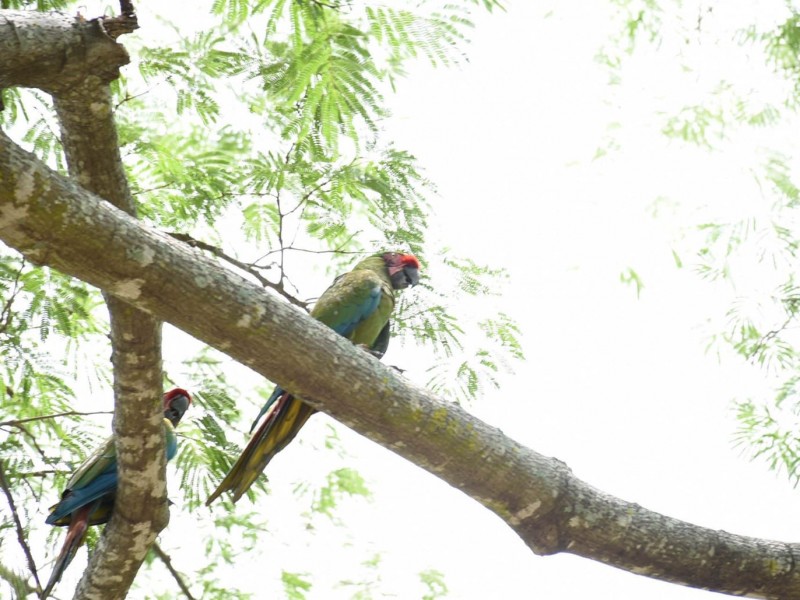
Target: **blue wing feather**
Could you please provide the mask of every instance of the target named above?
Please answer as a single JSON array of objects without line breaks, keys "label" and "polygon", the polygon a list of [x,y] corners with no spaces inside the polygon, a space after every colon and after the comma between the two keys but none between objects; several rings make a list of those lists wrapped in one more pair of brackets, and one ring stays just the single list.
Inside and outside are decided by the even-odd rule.
[{"label": "blue wing feather", "polygon": [[[109,443],[100,448],[101,457],[105,464],[100,472],[92,475],[90,481],[85,481],[85,477],[79,477],[77,483],[70,481],[72,487],[68,487],[61,500],[52,510],[46,520],[47,524],[55,525],[60,520],[81,507],[86,506],[107,495],[115,494],[118,481],[116,454],[103,452]],[[168,462],[177,454],[177,439],[172,424],[165,418],[163,424],[166,436],[166,458]],[[85,473],[90,472],[91,466],[85,463],[77,471]],[[93,459],[96,465],[98,459],[95,455]]]},{"label": "blue wing feather", "polygon": [[88,484],[82,488],[70,490],[55,508],[55,509],[46,519],[47,524],[54,524],[60,519],[68,515],[79,508],[88,504],[101,497],[116,491],[117,483],[116,461],[113,465],[113,471],[105,471],[94,479]]},{"label": "blue wing feather", "polygon": [[350,318],[339,323],[327,324],[335,331],[342,336],[347,337],[351,334],[358,324],[365,320],[376,311],[380,303],[381,297],[381,287],[376,284],[370,292],[369,296],[361,304],[357,306],[356,311],[350,315]]}]

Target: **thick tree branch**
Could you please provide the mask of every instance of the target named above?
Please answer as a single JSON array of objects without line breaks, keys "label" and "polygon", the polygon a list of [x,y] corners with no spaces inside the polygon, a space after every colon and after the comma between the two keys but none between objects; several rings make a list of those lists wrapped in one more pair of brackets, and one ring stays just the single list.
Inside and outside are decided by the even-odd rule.
[{"label": "thick tree branch", "polygon": [[78,16],[56,13],[44,13],[25,11],[0,10],[0,89],[17,86],[37,88],[52,93],[61,93],[79,85],[89,76],[105,83],[119,77],[119,68],[129,62],[127,52],[109,36],[103,25],[103,19],[86,20]]},{"label": "thick tree branch", "polygon": [[168,236],[150,229],[55,173],[0,134],[0,238],[34,262],[46,264],[109,291],[206,342],[303,398],[361,433],[438,476],[496,513],[538,554],[570,552],[641,574],[680,584],[754,598],[800,599],[800,546],[705,529],[652,512],[598,491],[575,477],[563,463],[530,450],[455,406],[441,401],[408,382],[307,315]]}]

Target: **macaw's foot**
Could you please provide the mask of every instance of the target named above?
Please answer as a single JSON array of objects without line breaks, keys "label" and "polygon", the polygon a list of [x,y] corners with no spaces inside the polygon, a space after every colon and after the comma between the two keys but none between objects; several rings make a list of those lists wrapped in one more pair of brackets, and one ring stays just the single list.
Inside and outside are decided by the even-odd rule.
[{"label": "macaw's foot", "polygon": [[357,344],[357,347],[363,350],[373,356],[379,360],[383,357],[384,354],[385,353],[377,350],[374,350],[365,344]]}]

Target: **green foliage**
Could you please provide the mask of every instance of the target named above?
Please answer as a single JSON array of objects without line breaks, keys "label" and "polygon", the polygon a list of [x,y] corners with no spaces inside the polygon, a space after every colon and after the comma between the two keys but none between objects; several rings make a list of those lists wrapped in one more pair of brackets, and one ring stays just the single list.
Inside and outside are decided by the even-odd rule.
[{"label": "green foliage", "polygon": [[635,288],[637,298],[641,298],[641,293],[644,288],[644,283],[638,273],[633,268],[629,267],[620,273],[620,282]]},{"label": "green foliage", "polygon": [[430,569],[419,573],[420,580],[427,589],[426,592],[422,597],[423,600],[434,600],[437,598],[441,598],[447,595],[448,588],[445,582],[444,574],[434,569]]},{"label": "green foliage", "polygon": [[51,109],[50,103],[45,94],[37,90],[12,88],[2,91],[4,110],[0,112],[0,125],[7,129],[18,123],[24,124],[21,143],[25,145],[28,150],[34,152],[51,167],[62,172],[66,169],[57,124]]},{"label": "green foliage", "polygon": [[348,588],[352,590],[351,600],[371,600],[374,596],[375,590],[380,588],[381,581],[380,568],[383,558],[380,554],[376,554],[361,563],[367,570],[369,576],[359,581],[355,581],[346,579],[339,582],[339,586]]},{"label": "green foliage", "polygon": [[306,594],[311,588],[313,584],[309,581],[307,573],[291,573],[283,570],[281,577],[286,598],[293,600],[303,600],[307,597]]},{"label": "green foliage", "polygon": [[674,137],[690,143],[711,148],[713,145],[712,140],[723,139],[725,119],[723,113],[718,109],[714,109],[701,105],[683,107],[678,114],[673,116],[668,119],[662,131],[668,137]]},{"label": "green foliage", "polygon": [[[757,13],[721,18],[713,7],[701,2],[686,5],[687,10],[666,10],[675,4],[669,1],[619,0],[615,35],[600,59],[607,65],[612,82],[621,82],[635,66],[636,58],[648,57],[650,70],[671,83],[676,101],[661,101],[655,119],[662,134],[700,156],[727,161],[723,177],[748,169],[754,186],[742,192],[742,198],[725,198],[725,208],[712,215],[701,202],[691,207],[692,231],[682,230],[680,255],[673,249],[677,268],[689,264],[715,290],[725,289],[732,298],[726,315],[711,333],[710,345],[722,356],[731,349],[739,359],[760,369],[776,391],[773,396],[738,401],[737,415],[740,425],[736,440],[747,454],[765,460],[771,468],[786,473],[796,486],[798,479],[798,383],[800,379],[800,340],[795,333],[799,293],[796,274],[798,242],[797,212],[800,188],[795,160],[796,144],[783,133],[796,127],[800,97],[800,13],[793,4],[767,2]],[[640,279],[630,270],[621,274],[622,281],[639,286]],[[657,63],[660,48],[669,48],[669,56]],[[714,55],[724,55],[735,68],[729,68]],[[620,149],[614,139],[603,148]]]},{"label": "green foliage", "polygon": [[369,498],[371,494],[362,476],[355,470],[348,468],[340,468],[328,474],[325,485],[317,490],[312,508],[314,512],[333,518],[335,510],[341,498],[345,495]]},{"label": "green foliage", "polygon": [[797,57],[800,50],[800,16],[793,9],[788,18],[782,23],[778,24],[775,29],[765,32],[750,31],[751,36],[764,44],[766,54],[771,65],[794,83],[793,88],[794,95],[791,104],[795,105],[800,99],[800,62]]},{"label": "green foliage", "polygon": [[5,9],[34,9],[38,11],[46,11],[61,10],[67,7],[71,3],[67,0],[0,0],[0,8]]},{"label": "green foliage", "polygon": [[9,569],[2,565],[0,565],[0,579],[7,583],[10,591],[15,598],[23,598],[34,591],[28,582],[25,574]]},{"label": "green foliage", "polygon": [[624,62],[640,45],[657,44],[661,38],[663,10],[657,0],[612,0],[618,9],[616,13],[617,31],[611,37],[608,44],[597,53],[596,58],[600,63],[609,67],[612,83],[619,83],[619,70]]},{"label": "green foliage", "polygon": [[[795,487],[800,483],[800,445],[798,441],[797,400],[792,398],[794,406],[789,416],[785,407],[771,407],[749,401],[745,401],[737,403],[737,416],[740,425],[735,440],[751,456],[765,460],[772,470],[786,475]],[[796,376],[791,383],[792,388],[796,387],[799,381]],[[785,388],[780,395],[785,395]],[[794,388],[791,393],[795,395]]]}]

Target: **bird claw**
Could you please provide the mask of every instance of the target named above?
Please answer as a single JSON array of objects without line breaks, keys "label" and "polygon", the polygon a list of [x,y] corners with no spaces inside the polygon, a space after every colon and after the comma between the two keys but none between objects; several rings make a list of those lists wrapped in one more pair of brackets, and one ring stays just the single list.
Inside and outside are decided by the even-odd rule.
[{"label": "bird claw", "polygon": [[[356,344],[357,347],[365,351],[379,360],[384,356],[384,352],[380,352],[372,349],[365,344]],[[403,375],[406,370],[394,365],[388,365],[386,366],[394,370],[399,374]]]},{"label": "bird claw", "polygon": [[384,353],[383,352],[375,351],[365,344],[357,344],[357,347],[363,350],[373,356],[379,360],[383,357]]}]

